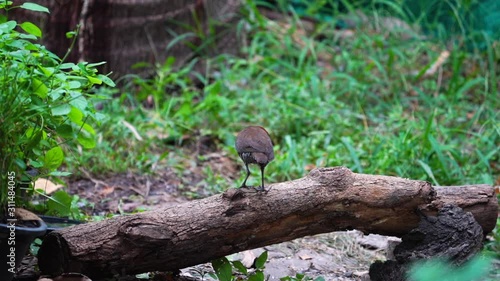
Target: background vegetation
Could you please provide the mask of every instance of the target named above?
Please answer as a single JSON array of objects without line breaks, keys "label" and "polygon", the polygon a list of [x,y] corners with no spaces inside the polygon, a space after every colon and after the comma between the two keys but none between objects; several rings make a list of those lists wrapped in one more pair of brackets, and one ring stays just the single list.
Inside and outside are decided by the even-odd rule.
[{"label": "background vegetation", "polygon": [[[498,42],[484,34],[482,39],[487,48],[470,50],[460,41],[445,41],[423,34],[411,34],[403,40],[400,31],[381,26],[383,15],[401,15],[389,4],[383,9],[365,11],[369,21],[358,25],[352,37],[342,38],[335,31],[338,20],[323,21],[309,34],[302,33],[298,44],[297,35],[303,28],[294,13],[280,27],[289,28],[278,33],[277,23],[264,19],[251,0],[245,7],[245,17],[239,24],[239,31],[246,30],[251,39],[242,49],[243,57],[223,55],[209,60],[205,73],[195,73],[190,64],[179,70],[172,69],[173,58],[158,66],[154,77],[147,79],[125,77],[120,81],[126,85],[123,91],[113,90],[117,98],[102,104],[102,111],[111,117],[103,123],[98,149],[76,154],[78,163],[94,173],[114,173],[132,169],[147,174],[152,164],[170,164],[159,152],[176,153],[184,135],[210,135],[216,140],[220,148],[238,161],[233,147],[236,132],[248,124],[260,124],[269,130],[276,145],[277,159],[269,167],[269,178],[273,181],[283,181],[303,176],[311,167],[344,165],[356,172],[391,175],[431,181],[435,185],[469,184],[478,183],[495,184],[498,174],[498,144],[499,138],[498,117]],[[121,120],[131,123],[140,135],[153,136],[138,142]],[[449,56],[432,75],[425,74],[447,50]],[[162,137],[177,141],[175,146],[168,146]],[[145,105],[148,98],[152,98],[152,106]]]},{"label": "background vegetation", "polygon": [[[130,172],[154,176],[157,171],[171,169],[181,175],[193,165],[202,165],[203,155],[193,154],[188,140],[208,137],[219,152],[240,163],[234,147],[236,133],[245,126],[259,123],[269,131],[274,142],[276,159],[266,168],[267,182],[284,181],[304,176],[311,168],[343,165],[358,173],[381,174],[429,181],[435,185],[499,184],[499,77],[500,43],[494,28],[498,23],[480,21],[476,10],[495,6],[495,2],[463,1],[431,1],[417,9],[402,1],[319,1],[277,1],[276,10],[288,13],[281,21],[271,21],[262,16],[254,1],[246,1],[242,11],[243,16],[237,25],[237,33],[245,39],[240,56],[222,54],[214,58],[205,58],[205,69],[195,69],[196,61],[179,69],[173,69],[174,58],[170,58],[163,64],[155,66],[155,75],[146,79],[130,75],[119,79],[121,90],[102,87],[97,91],[98,96],[112,96],[116,98],[98,102],[102,119],[95,146],[93,150],[65,147],[68,158],[66,169],[78,177],[82,170],[101,178],[117,173]],[[187,181],[181,188],[188,196],[205,196],[238,186],[244,175],[243,171],[233,178],[224,177],[206,166],[202,169],[202,191],[192,189]],[[498,256],[500,245],[500,220],[488,249]],[[299,15],[315,18],[319,21],[314,28],[299,20]],[[193,29],[186,33],[205,39],[208,46],[213,38]],[[186,34],[182,34],[174,43],[181,44]]]},{"label": "background vegetation", "polygon": [[[127,171],[150,174],[167,167],[174,168],[180,174],[195,161],[182,142],[190,137],[209,136],[221,151],[238,162],[234,146],[235,134],[246,125],[259,124],[267,128],[274,140],[276,159],[266,169],[269,182],[289,180],[303,176],[314,167],[345,165],[355,172],[388,175],[431,181],[434,185],[499,184],[499,70],[500,48],[497,34],[470,24],[477,6],[448,2],[448,6],[441,5],[439,17],[425,11],[410,13],[409,7],[400,1],[342,1],[340,6],[330,1],[298,1],[300,5],[293,6],[282,0],[276,7],[289,14],[279,22],[267,20],[258,10],[254,1],[247,1],[243,9],[243,17],[237,26],[238,33],[246,38],[241,56],[223,55],[207,59],[206,68],[201,71],[194,71],[195,63],[173,70],[173,57],[157,67],[155,75],[148,80],[131,76],[120,79],[123,91],[101,88],[102,94],[113,94],[118,97],[102,104],[102,112],[110,117],[102,124],[96,149],[91,151],[81,150],[74,153],[68,170],[77,171],[77,166],[99,176]],[[235,183],[217,174],[208,167],[203,170],[206,196],[238,185],[244,174]],[[299,19],[299,14],[322,19],[310,31]],[[194,30],[188,32],[210,42],[211,38]],[[391,25],[387,18],[401,18]],[[148,137],[139,140],[135,133]],[[123,121],[134,126],[132,131]],[[498,242],[498,227],[495,233]]]}]

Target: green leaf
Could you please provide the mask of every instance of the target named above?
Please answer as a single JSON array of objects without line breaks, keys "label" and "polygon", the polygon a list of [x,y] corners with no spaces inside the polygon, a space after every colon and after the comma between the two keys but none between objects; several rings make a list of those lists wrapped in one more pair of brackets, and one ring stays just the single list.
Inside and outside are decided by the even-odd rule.
[{"label": "green leaf", "polygon": [[[26,42],[22,42],[22,44],[18,44],[18,46],[24,46],[25,49],[30,50],[37,50],[37,48],[34,44],[24,41]],[[32,40],[36,40],[39,39],[35,36],[30,34],[19,33],[19,38],[24,39]],[[17,43],[21,43],[18,41],[14,41],[12,45],[16,44]]]},{"label": "green leaf", "polygon": [[317,277],[313,280],[316,281],[325,281],[324,277],[320,276],[318,277]]},{"label": "green leaf", "polygon": [[10,21],[0,24],[0,34],[7,33],[8,33],[15,28],[17,24],[16,21]]},{"label": "green leaf", "polygon": [[50,197],[47,203],[48,211],[48,213],[53,215],[55,214],[61,216],[67,217],[70,216],[71,212],[71,208],[72,198],[68,193],[62,190],[58,190]]},{"label": "green leaf", "polygon": [[42,12],[50,13],[48,9],[45,7],[38,4],[29,2],[24,2],[20,7],[27,10]]},{"label": "green leaf", "polygon": [[101,85],[103,81],[97,78],[90,76],[86,76],[89,81],[93,84]]},{"label": "green leaf", "polygon": [[78,134],[77,136],[77,140],[84,148],[89,149],[94,148],[96,145],[95,137],[86,131],[85,130],[81,130]]},{"label": "green leaf", "polygon": [[55,89],[51,91],[50,90],[49,97],[54,101],[58,99],[66,94],[66,91],[62,89]]},{"label": "green leaf", "polygon": [[434,184],[434,185],[439,186],[439,184],[434,175],[431,168],[428,164],[421,160],[417,160],[417,162],[424,170],[427,174],[432,180]]},{"label": "green leaf", "polygon": [[46,137],[46,133],[42,130],[35,130],[35,129],[31,127],[26,130],[25,134],[28,139],[29,139],[24,147],[25,151],[29,152],[36,148],[40,147],[40,144],[43,138]]},{"label": "green leaf", "polygon": [[86,107],[87,108],[88,103],[86,99],[81,95],[78,96],[73,98],[69,101],[69,105],[70,104],[76,108],[77,108],[83,111]]},{"label": "green leaf", "polygon": [[80,125],[82,124],[82,120],[84,115],[80,109],[73,107],[72,107],[71,111],[68,115],[69,119],[74,123],[78,125]]},{"label": "green leaf", "polygon": [[60,65],[59,68],[62,69],[72,69],[75,64],[73,63],[64,63]]},{"label": "green leaf", "polygon": [[101,114],[103,113],[96,112],[94,115],[94,119],[99,122],[101,122],[107,118],[108,116],[105,114]]},{"label": "green leaf", "polygon": [[81,88],[82,84],[80,82],[76,81],[69,81],[68,84],[68,88],[71,89],[77,89]]},{"label": "green leaf", "polygon": [[[2,24],[8,21],[6,20],[8,19],[5,15],[1,15],[0,13],[0,24]],[[0,9],[3,8],[1,3],[0,5]]]},{"label": "green leaf", "polygon": [[70,39],[71,38],[72,38],[78,34],[74,31],[71,31],[66,33],[66,38]]},{"label": "green leaf", "polygon": [[248,281],[264,281],[265,279],[264,273],[261,271],[256,271],[256,272],[248,277]]},{"label": "green leaf", "polygon": [[89,73],[86,67],[87,62],[79,62],[73,69],[77,72],[81,71],[80,72],[79,74],[83,75],[81,76],[88,75],[89,75]]},{"label": "green leaf", "polygon": [[34,24],[30,22],[25,22],[19,25],[25,31],[28,33],[38,37],[42,37],[42,31]]},{"label": "green leaf", "polygon": [[58,146],[51,149],[45,154],[44,161],[44,167],[45,167],[50,170],[54,170],[58,168],[62,163],[64,159],[64,154],[62,150],[59,146]]},{"label": "green leaf", "polygon": [[30,166],[31,166],[35,168],[41,168],[45,165],[39,161],[31,160],[29,162]]},{"label": "green leaf", "polygon": [[40,65],[38,65],[38,67],[43,73],[46,77],[49,77],[53,75],[55,71],[55,68],[51,67],[44,67]]},{"label": "green leaf", "polygon": [[58,171],[53,171],[49,173],[50,176],[63,177],[71,175],[73,173],[68,172]]},{"label": "green leaf", "polygon": [[26,170],[26,164],[24,160],[20,158],[16,158],[15,157],[14,162],[21,170]]},{"label": "green leaf", "polygon": [[115,87],[116,85],[113,80],[106,76],[101,74],[100,73],[97,77],[101,80],[102,80],[102,82],[111,87]]},{"label": "green leaf", "polygon": [[2,0],[0,2],[0,9],[3,9],[8,6],[10,6],[14,3],[12,1],[8,1]]},{"label": "green leaf", "polygon": [[51,112],[53,116],[57,116],[68,115],[71,111],[71,106],[68,104],[61,104],[61,105],[54,107],[51,110]]},{"label": "green leaf", "polygon": [[101,62],[94,63],[90,63],[89,62],[88,67],[93,67],[91,68],[98,66],[106,64],[106,63],[105,61],[101,61]]},{"label": "green leaf", "polygon": [[46,98],[48,94],[49,91],[46,85],[41,81],[35,78],[32,81],[32,88],[35,93],[41,98]]},{"label": "green leaf", "polygon": [[243,265],[241,261],[236,260],[231,262],[234,268],[236,268],[239,272],[245,274],[246,276],[247,272],[247,268]]},{"label": "green leaf", "polygon": [[363,173],[363,169],[357,152],[355,148],[353,147],[352,143],[352,139],[349,137],[341,137],[341,141],[347,149],[348,150],[352,160],[354,163],[355,164],[352,170],[361,173]]},{"label": "green leaf", "polygon": [[95,135],[95,131],[88,123],[85,123],[81,124],[82,129],[91,134],[91,135]]},{"label": "green leaf", "polygon": [[74,135],[73,131],[73,127],[71,125],[65,124],[63,124],[56,128],[57,135],[58,134],[64,138],[72,138]]},{"label": "green leaf", "polygon": [[266,251],[264,251],[255,261],[255,265],[256,269],[263,269],[267,260],[268,256],[268,252]]},{"label": "green leaf", "polygon": [[209,275],[212,279],[217,280],[217,277],[215,273],[209,272],[208,275],[208,277]]},{"label": "green leaf", "polygon": [[231,281],[232,279],[232,268],[230,263],[227,258],[223,257],[223,258],[216,259],[212,261],[212,266],[219,280],[220,281]]}]

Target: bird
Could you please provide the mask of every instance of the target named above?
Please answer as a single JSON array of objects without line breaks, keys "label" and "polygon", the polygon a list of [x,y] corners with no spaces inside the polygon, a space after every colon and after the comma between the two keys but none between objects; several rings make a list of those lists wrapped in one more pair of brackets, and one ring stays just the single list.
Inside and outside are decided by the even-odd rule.
[{"label": "bird", "polygon": [[262,126],[249,126],[239,132],[237,136],[235,146],[238,153],[245,165],[247,173],[246,177],[240,188],[247,187],[246,182],[250,175],[249,164],[256,164],[260,166],[261,174],[262,186],[256,190],[261,191],[265,191],[264,182],[264,170],[267,164],[274,159],[273,144],[269,134]]}]

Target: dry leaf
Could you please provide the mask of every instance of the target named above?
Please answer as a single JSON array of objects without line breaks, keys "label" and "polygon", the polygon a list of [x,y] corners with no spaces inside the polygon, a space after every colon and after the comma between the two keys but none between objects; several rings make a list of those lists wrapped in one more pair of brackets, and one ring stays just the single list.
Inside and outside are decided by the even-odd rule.
[{"label": "dry leaf", "polygon": [[143,139],[138,132],[134,126],[128,122],[124,120],[122,120],[122,124],[130,130],[134,136],[138,141],[143,141]]},{"label": "dry leaf", "polygon": [[102,188],[101,187],[100,192],[99,190],[100,195],[105,196],[113,192],[114,192],[114,186],[106,186]]},{"label": "dry leaf", "polygon": [[56,184],[47,179],[43,178],[40,178],[35,181],[34,188],[43,190],[45,193],[46,194],[50,194],[54,192],[63,187],[64,186],[60,184]]},{"label": "dry leaf", "polygon": [[316,168],[316,165],[314,164],[307,164],[304,168],[306,171],[310,171]]},{"label": "dry leaf", "polygon": [[250,250],[245,250],[247,251],[242,252],[243,257],[241,260],[242,263],[245,267],[250,268],[253,264],[254,261],[256,257],[254,253]]},{"label": "dry leaf", "polygon": [[302,254],[304,255],[299,255],[299,258],[302,260],[311,260],[312,258],[312,257],[306,254]]}]

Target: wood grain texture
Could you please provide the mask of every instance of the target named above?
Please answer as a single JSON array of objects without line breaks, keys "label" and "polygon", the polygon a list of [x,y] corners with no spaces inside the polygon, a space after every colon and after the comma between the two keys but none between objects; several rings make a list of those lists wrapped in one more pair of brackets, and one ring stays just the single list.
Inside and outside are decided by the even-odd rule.
[{"label": "wood grain texture", "polygon": [[[151,271],[170,271],[210,261],[215,258],[249,249],[256,248],[305,236],[341,230],[356,229],[365,232],[401,236],[418,226],[420,219],[417,209],[427,209],[429,213],[442,201],[454,201],[454,197],[446,193],[440,194],[427,182],[384,176],[357,174],[344,167],[314,169],[304,178],[271,185],[272,189],[267,193],[258,193],[251,189],[230,189],[223,194],[142,213],[114,218],[99,222],[79,225],[53,232],[46,237],[39,251],[39,266],[44,274],[57,274],[63,272],[80,272],[91,277],[102,277],[117,274],[134,274]],[[471,199],[484,206],[481,216],[486,212],[497,212],[496,198],[492,191],[489,201]],[[474,194],[488,194],[492,187],[478,186],[483,192]],[[492,230],[483,227],[485,233]],[[492,223],[487,221],[487,228]]]}]

